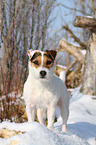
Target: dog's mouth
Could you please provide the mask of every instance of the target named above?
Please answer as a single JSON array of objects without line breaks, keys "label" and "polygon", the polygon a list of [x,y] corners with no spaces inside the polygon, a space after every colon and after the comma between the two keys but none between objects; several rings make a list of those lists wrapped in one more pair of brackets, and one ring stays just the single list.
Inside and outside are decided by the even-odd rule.
[{"label": "dog's mouth", "polygon": [[44,76],[39,77],[42,79],[43,79],[47,78]]}]

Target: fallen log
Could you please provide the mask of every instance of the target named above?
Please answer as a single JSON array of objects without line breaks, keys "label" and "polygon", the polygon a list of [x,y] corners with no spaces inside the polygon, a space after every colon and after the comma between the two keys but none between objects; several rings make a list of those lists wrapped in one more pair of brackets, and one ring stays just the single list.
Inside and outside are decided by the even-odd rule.
[{"label": "fallen log", "polygon": [[92,17],[86,17],[80,16],[76,16],[75,21],[74,19],[73,24],[75,27],[86,28],[90,29],[92,32],[96,32],[96,19]]},{"label": "fallen log", "polygon": [[79,64],[84,64],[84,57],[81,51],[80,52],[80,47],[76,46],[73,45],[69,43],[63,39],[62,39],[59,41],[59,45],[61,49],[58,49],[58,51],[65,51],[66,50],[69,54],[74,56],[77,60],[77,62],[81,63]]}]

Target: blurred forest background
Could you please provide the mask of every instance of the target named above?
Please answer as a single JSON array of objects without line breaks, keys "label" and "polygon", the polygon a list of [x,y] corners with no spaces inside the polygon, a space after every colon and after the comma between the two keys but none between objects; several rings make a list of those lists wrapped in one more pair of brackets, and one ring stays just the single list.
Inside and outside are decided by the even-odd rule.
[{"label": "blurred forest background", "polygon": [[[55,74],[59,75],[60,70],[64,70],[66,73],[66,84],[68,88],[73,88],[83,84],[82,82],[84,67],[85,59],[88,55],[89,52],[88,47],[89,49],[88,41],[92,34],[92,30],[87,28],[80,28],[74,27],[73,22],[77,15],[82,16],[87,16],[91,18],[96,18],[96,0],[66,0],[50,0],[1,0],[0,3],[0,122],[7,119],[11,121],[22,122],[26,120],[26,117],[24,117],[24,104],[21,99],[23,86],[28,74],[28,60],[27,51],[30,49],[37,49],[41,50],[52,49],[56,49],[59,53],[58,60],[58,65],[60,62],[60,66],[56,66]],[[61,44],[61,40],[69,45],[63,44],[67,46],[72,50],[74,50],[72,46],[76,47],[76,51],[78,51],[78,55],[75,55],[75,51],[71,52],[66,49],[61,50],[62,45]],[[95,87],[91,89],[91,94],[95,95],[96,91],[96,65],[95,65],[93,78],[95,85],[91,84]],[[65,67],[61,67],[61,64],[65,66]],[[62,56],[61,62],[59,60]],[[93,70],[93,66],[90,71]],[[88,89],[86,92],[88,93]],[[95,36],[94,39],[96,40]]]}]

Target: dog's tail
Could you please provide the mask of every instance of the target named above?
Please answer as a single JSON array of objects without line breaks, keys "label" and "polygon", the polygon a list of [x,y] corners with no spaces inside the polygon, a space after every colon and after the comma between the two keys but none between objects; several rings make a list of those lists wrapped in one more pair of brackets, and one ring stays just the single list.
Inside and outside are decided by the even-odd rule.
[{"label": "dog's tail", "polygon": [[64,83],[65,81],[65,71],[61,71],[59,77]]},{"label": "dog's tail", "polygon": [[[65,71],[61,71],[59,77],[65,84]],[[68,92],[70,100],[72,98],[71,93]]]}]

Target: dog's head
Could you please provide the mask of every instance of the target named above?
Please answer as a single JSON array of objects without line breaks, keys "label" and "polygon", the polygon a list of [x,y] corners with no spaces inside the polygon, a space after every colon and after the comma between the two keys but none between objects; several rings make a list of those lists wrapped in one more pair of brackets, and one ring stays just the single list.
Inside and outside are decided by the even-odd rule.
[{"label": "dog's head", "polygon": [[39,78],[43,80],[48,80],[51,76],[52,78],[52,76],[54,72],[55,64],[55,60],[57,53],[55,50],[48,50],[44,51],[34,50],[28,50],[29,62],[29,73],[33,73],[32,74],[36,79],[40,79]]}]

